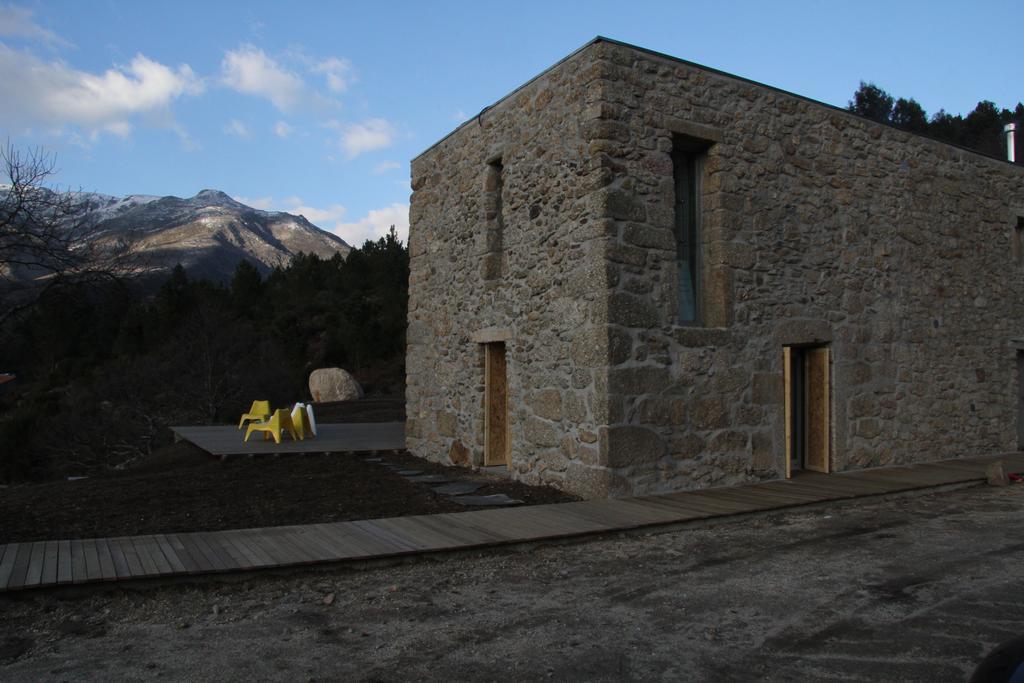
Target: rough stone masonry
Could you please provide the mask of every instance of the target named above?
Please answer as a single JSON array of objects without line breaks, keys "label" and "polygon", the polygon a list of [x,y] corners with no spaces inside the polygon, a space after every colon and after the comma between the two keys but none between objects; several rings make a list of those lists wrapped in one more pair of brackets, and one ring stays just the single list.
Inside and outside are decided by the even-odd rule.
[{"label": "rough stone masonry", "polygon": [[[1024,259],[1020,244],[1024,213],[1024,168],[884,126],[820,103],[650,51],[598,38],[463,125],[412,162],[411,261],[407,365],[407,447],[419,457],[473,467],[483,465],[485,442],[485,343],[504,342],[507,355],[508,461],[512,476],[590,498],[651,493],[785,477],[788,448],[783,348],[810,345],[828,348],[828,460],[832,471],[993,453],[1018,449],[1018,349],[1024,349]],[[697,324],[681,323],[676,151],[683,144],[699,147],[699,279]]]}]

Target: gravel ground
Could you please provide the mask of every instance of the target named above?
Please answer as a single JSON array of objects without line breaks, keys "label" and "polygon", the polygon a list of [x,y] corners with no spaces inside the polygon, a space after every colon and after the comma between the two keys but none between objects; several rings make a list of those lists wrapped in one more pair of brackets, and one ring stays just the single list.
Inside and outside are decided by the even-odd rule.
[{"label": "gravel ground", "polygon": [[1024,485],[1000,489],[985,487],[757,516],[657,534],[605,537],[582,543],[451,555],[388,567],[354,567],[130,590],[109,590],[83,595],[26,593],[0,598],[0,678],[7,680],[385,680],[773,680],[963,681],[981,658],[998,643],[1024,633],[1024,596],[1020,581],[1024,547]]}]

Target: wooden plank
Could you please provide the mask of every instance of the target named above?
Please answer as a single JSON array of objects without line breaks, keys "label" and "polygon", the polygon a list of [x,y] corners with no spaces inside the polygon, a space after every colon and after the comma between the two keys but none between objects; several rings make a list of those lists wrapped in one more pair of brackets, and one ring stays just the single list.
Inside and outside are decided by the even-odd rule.
[{"label": "wooden plank", "polygon": [[268,558],[265,566],[270,567],[280,566],[289,564],[291,560],[291,554],[287,548],[280,545],[274,538],[262,533],[262,530],[253,529],[242,532],[243,537],[252,550]]},{"label": "wooden plank", "polygon": [[15,545],[15,553],[13,563],[7,580],[6,589],[21,589],[25,584],[25,579],[29,564],[32,547],[32,543],[19,543]]},{"label": "wooden plank", "polygon": [[133,576],[124,552],[122,539],[118,538],[108,538],[106,543],[112,559],[116,576],[119,579],[127,579]]},{"label": "wooden plank", "polygon": [[827,476],[806,471],[794,476],[794,483],[807,488],[818,487],[828,491],[845,492],[850,493],[856,496],[881,494],[889,490],[886,485],[857,478],[857,472],[848,472],[832,474]]},{"label": "wooden plank", "polygon": [[15,543],[11,543],[0,547],[3,551],[0,555],[0,591],[6,590],[14,565],[15,558],[17,554],[19,544]]},{"label": "wooden plank", "polygon": [[236,560],[242,569],[251,569],[261,567],[263,564],[255,553],[241,539],[237,531],[230,531],[220,532],[220,538],[225,544],[229,544],[233,552],[236,556]]},{"label": "wooden plank", "polygon": [[405,523],[404,518],[382,518],[373,520],[374,524],[391,534],[395,539],[411,545],[417,551],[429,551],[437,549],[438,545],[433,541],[431,536],[419,533],[418,528]]},{"label": "wooden plank", "polygon": [[593,521],[562,515],[556,512],[558,505],[541,505],[535,506],[489,510],[467,513],[455,513],[452,523],[458,525],[463,515],[467,522],[481,530],[494,536],[492,542],[508,542],[512,540],[518,540],[520,536],[525,535],[534,540],[541,540],[545,538],[557,538],[594,532],[595,525]]},{"label": "wooden plank", "polygon": [[762,491],[773,498],[784,501],[788,500],[794,505],[798,505],[826,500],[830,497],[821,491],[813,491],[802,487],[793,480],[781,480],[759,484],[753,487],[756,491]]},{"label": "wooden plank", "polygon": [[134,578],[147,576],[140,557],[129,537],[119,537],[113,540],[116,540],[127,564],[130,575]]},{"label": "wooden plank", "polygon": [[177,535],[198,566],[201,573],[210,573],[218,570],[218,566],[215,562],[212,552],[205,544],[201,542],[196,532],[192,532]]},{"label": "wooden plank", "polygon": [[211,538],[215,535],[210,532],[196,532],[192,535],[198,547],[205,551],[206,556],[210,561],[216,571],[221,572],[237,568],[234,562],[219,544]]},{"label": "wooden plank", "polygon": [[444,515],[425,515],[412,518],[412,523],[425,528],[433,535],[450,539],[456,545],[452,547],[474,547],[503,540],[502,538],[474,527],[452,523],[451,518],[464,513],[448,513]]},{"label": "wooden plank", "polygon": [[420,515],[402,518],[403,524],[419,537],[431,542],[439,549],[448,549],[462,547],[467,543],[461,537],[452,533],[446,526],[437,524],[431,519],[432,515]]},{"label": "wooden plank", "polygon": [[40,584],[45,556],[45,541],[41,541],[32,543],[30,558],[24,582],[24,587],[38,586]]},{"label": "wooden plank", "polygon": [[708,489],[702,489],[671,494],[653,495],[631,500],[628,502],[641,503],[651,509],[663,509],[676,515],[691,513],[704,517],[709,517],[721,514],[733,514],[737,508],[734,503],[724,502],[701,495]]},{"label": "wooden plank", "polygon": [[654,525],[678,522],[697,518],[702,515],[690,509],[684,508],[669,502],[663,505],[653,505],[622,500],[608,500],[606,501],[590,501],[566,504],[564,509],[559,513],[590,520],[594,525],[593,532],[638,528]]},{"label": "wooden plank", "polygon": [[504,341],[484,344],[485,356],[485,466],[504,465],[509,464],[509,426],[508,413],[506,348]]},{"label": "wooden plank", "polygon": [[320,542],[321,546],[326,548],[331,552],[334,559],[347,559],[351,556],[352,546],[344,541],[342,537],[331,532],[328,527],[331,525],[306,525],[303,530],[312,536]]},{"label": "wooden plank", "polygon": [[660,506],[670,508],[688,508],[694,511],[706,512],[708,516],[731,515],[750,511],[749,507],[713,494],[716,489],[701,489],[680,494],[660,496],[647,496],[634,500],[653,506]]},{"label": "wooden plank", "polygon": [[[58,542],[58,557],[57,584],[60,585],[71,583],[73,579],[71,540],[62,540]],[[3,586],[2,576],[0,578],[0,587]]]},{"label": "wooden plank", "polygon": [[178,558],[186,573],[191,575],[201,573],[201,566],[193,555],[189,551],[177,534],[166,534],[165,537],[175,552],[176,557]]},{"label": "wooden plank", "polygon": [[332,561],[338,559],[338,553],[327,539],[307,525],[289,526],[289,538],[315,557],[316,562]]},{"label": "wooden plank", "polygon": [[253,568],[254,565],[250,561],[247,553],[242,551],[234,541],[234,537],[224,532],[211,532],[211,538],[206,539],[212,544],[216,543],[218,548],[227,554],[227,555],[238,569],[245,570]]},{"label": "wooden plank", "polygon": [[237,550],[225,535],[221,532],[201,532],[201,536],[208,546],[216,555],[218,559],[224,566],[226,571],[231,571],[239,569],[246,563],[245,556]]},{"label": "wooden plank", "polygon": [[336,553],[326,544],[321,541],[318,536],[308,533],[305,525],[292,525],[284,529],[286,539],[294,546],[298,548],[309,557],[309,562],[322,562],[336,559]]},{"label": "wooden plank", "polygon": [[183,562],[179,557],[175,549],[165,534],[154,534],[153,538],[170,566],[170,570],[172,574],[178,575],[188,573]]},{"label": "wooden plank", "polygon": [[686,492],[681,493],[650,496],[640,499],[619,499],[615,501],[623,507],[624,513],[635,517],[634,522],[648,524],[663,521],[670,523],[710,516],[712,513],[707,506],[690,498]]},{"label": "wooden plank", "polygon": [[806,457],[805,467],[810,470],[826,473],[830,472],[830,399],[829,376],[830,368],[828,347],[807,348],[805,352],[807,363],[807,424]]},{"label": "wooden plank", "polygon": [[142,536],[126,537],[126,541],[131,544],[134,549],[142,569],[142,577],[150,577],[157,576],[159,572],[156,562],[152,555],[152,549],[150,545],[144,541]]},{"label": "wooden plank", "polygon": [[72,573],[72,582],[76,584],[84,582],[88,579],[88,573],[85,548],[82,540],[74,539],[71,543]]},{"label": "wooden plank", "polygon": [[406,533],[413,536],[434,550],[444,550],[457,548],[462,546],[462,542],[440,529],[434,528],[422,522],[422,516],[412,516],[393,521],[400,522]]},{"label": "wooden plank", "polygon": [[803,491],[791,485],[792,480],[784,480],[777,483],[781,485],[762,484],[749,487],[743,487],[752,493],[769,501],[778,507],[800,506],[817,502],[821,500],[821,496],[807,491]]},{"label": "wooden plank", "polygon": [[271,537],[278,545],[281,549],[287,553],[287,564],[312,564],[323,560],[323,558],[311,549],[306,547],[297,539],[293,538],[286,528],[271,528],[264,529],[264,533]]},{"label": "wooden plank", "polygon": [[340,522],[333,525],[335,535],[343,539],[353,547],[353,557],[368,557],[389,555],[394,553],[396,547],[388,543],[360,528],[351,522]]},{"label": "wooden plank", "polygon": [[40,580],[40,585],[56,585],[57,581],[57,576],[59,552],[59,546],[58,541],[46,541],[45,546],[42,572]]},{"label": "wooden plank", "polygon": [[793,435],[792,431],[793,421],[792,360],[792,348],[786,345],[783,349],[784,381],[784,395],[785,445],[785,478],[788,479],[792,477]]},{"label": "wooden plank", "polygon": [[420,548],[414,541],[394,532],[376,520],[360,520],[352,522],[354,526],[366,532],[372,536],[391,546],[394,551],[403,553],[416,551]]},{"label": "wooden plank", "polygon": [[696,492],[692,495],[703,503],[718,504],[722,506],[722,514],[740,514],[767,509],[774,507],[771,503],[762,498],[735,490],[716,488]]},{"label": "wooden plank", "polygon": [[960,482],[972,478],[961,471],[952,469],[924,466],[906,468],[887,468],[874,471],[883,477],[889,477],[926,486],[947,484]]},{"label": "wooden plank", "polygon": [[102,570],[100,565],[99,554],[96,544],[96,539],[82,539],[82,545],[86,563],[86,572],[85,581],[98,581],[102,580],[103,576]]},{"label": "wooden plank", "polygon": [[[751,490],[746,487],[736,487],[738,488],[714,489],[716,495],[729,500],[752,506],[754,510],[764,510],[784,508],[794,506],[793,498],[788,496],[776,496],[764,491]],[[795,504],[805,504],[808,500],[804,499]]]},{"label": "wooden plank", "polygon": [[266,567],[275,566],[277,562],[260,543],[258,538],[249,530],[237,530],[233,532],[237,540],[248,548],[250,552],[258,561],[258,567]]},{"label": "wooden plank", "polygon": [[111,581],[117,579],[116,571],[111,552],[106,539],[100,538],[95,540],[100,565],[101,577],[103,581]]}]

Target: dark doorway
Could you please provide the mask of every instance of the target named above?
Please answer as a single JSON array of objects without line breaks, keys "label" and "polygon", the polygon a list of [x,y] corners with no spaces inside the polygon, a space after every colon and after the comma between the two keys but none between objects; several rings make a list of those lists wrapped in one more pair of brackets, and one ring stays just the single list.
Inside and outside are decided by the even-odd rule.
[{"label": "dark doorway", "polygon": [[1024,350],[1018,350],[1016,355],[1017,373],[1017,441],[1019,450],[1024,450]]},{"label": "dark doorway", "polygon": [[795,471],[804,469],[827,473],[830,469],[830,392],[829,381],[830,367],[828,346],[791,346],[784,348],[786,443],[787,456],[786,469],[787,478]]},{"label": "dark doorway", "polygon": [[506,349],[505,342],[485,343],[485,439],[484,466],[508,465],[509,455],[508,388],[507,376]]}]

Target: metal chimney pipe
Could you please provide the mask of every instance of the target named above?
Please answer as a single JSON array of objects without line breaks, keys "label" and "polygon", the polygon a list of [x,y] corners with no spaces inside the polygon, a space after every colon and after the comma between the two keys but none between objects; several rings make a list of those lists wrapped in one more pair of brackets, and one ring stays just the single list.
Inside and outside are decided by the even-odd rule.
[{"label": "metal chimney pipe", "polygon": [[1007,160],[1010,162],[1015,162],[1015,139],[1016,123],[1009,123],[1004,126],[1004,132],[1006,136],[1007,150]]}]

